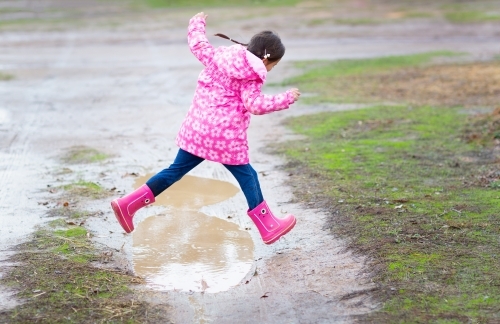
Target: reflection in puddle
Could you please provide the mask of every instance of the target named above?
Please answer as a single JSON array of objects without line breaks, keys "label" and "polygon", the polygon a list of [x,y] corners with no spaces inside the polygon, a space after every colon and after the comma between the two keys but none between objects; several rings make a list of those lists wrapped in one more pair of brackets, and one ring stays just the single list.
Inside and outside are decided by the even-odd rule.
[{"label": "reflection in puddle", "polygon": [[[217,218],[208,216],[201,213],[189,211],[176,211],[173,215],[149,217],[143,221],[134,233],[134,263],[136,273],[146,279],[150,286],[166,289],[178,289],[198,291],[205,291],[209,292],[226,290],[240,282],[251,268],[253,257],[253,246],[252,241],[248,233],[239,229],[237,225]],[[204,287],[203,279],[208,286]]]},{"label": "reflection in puddle", "polygon": [[[158,197],[155,204],[170,206],[166,216],[151,216],[138,224],[133,234],[133,260],[136,274],[145,278],[150,287],[162,290],[174,289],[213,292],[223,291],[238,284],[251,269],[253,261],[253,242],[248,232],[240,229],[238,225],[216,217],[211,217],[197,211],[201,207],[226,200],[238,192],[237,188],[229,182],[186,176]],[[150,176],[137,180],[136,186],[141,186]]]},{"label": "reflection in puddle", "polygon": [[[203,178],[186,175],[179,181],[166,190],[156,198],[156,205],[170,206],[177,209],[188,210],[198,210],[202,207],[214,204],[219,203],[234,196],[239,192],[239,188],[228,182],[213,179]],[[135,183],[137,188],[148,180],[150,176],[139,178]]]}]

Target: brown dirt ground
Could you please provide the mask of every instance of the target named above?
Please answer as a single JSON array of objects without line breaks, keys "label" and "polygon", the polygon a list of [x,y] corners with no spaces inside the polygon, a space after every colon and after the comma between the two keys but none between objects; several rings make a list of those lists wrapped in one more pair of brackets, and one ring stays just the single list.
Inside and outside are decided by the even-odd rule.
[{"label": "brown dirt ground", "polygon": [[455,64],[432,66],[421,68],[408,68],[400,69],[394,72],[377,73],[370,76],[353,76],[331,81],[328,96],[333,97],[348,97],[352,100],[360,99],[368,101],[405,102],[410,104],[444,106],[486,107],[499,105],[500,101],[500,62],[479,63]]}]

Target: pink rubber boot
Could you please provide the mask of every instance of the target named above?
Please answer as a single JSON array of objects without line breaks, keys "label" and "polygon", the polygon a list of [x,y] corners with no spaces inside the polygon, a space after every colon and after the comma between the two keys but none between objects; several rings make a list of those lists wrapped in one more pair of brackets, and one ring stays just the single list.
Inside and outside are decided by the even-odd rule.
[{"label": "pink rubber boot", "polygon": [[282,236],[289,232],[295,225],[296,221],[295,217],[291,214],[282,219],[275,217],[267,205],[266,201],[264,201],[252,210],[247,212],[248,215],[253,221],[257,227],[265,244],[271,244],[278,240]]},{"label": "pink rubber boot", "polygon": [[128,233],[132,232],[134,229],[134,227],[132,219],[135,213],[141,208],[155,202],[155,198],[149,187],[145,184],[140,187],[131,193],[121,198],[118,198],[112,201],[111,204],[116,217],[123,229]]}]

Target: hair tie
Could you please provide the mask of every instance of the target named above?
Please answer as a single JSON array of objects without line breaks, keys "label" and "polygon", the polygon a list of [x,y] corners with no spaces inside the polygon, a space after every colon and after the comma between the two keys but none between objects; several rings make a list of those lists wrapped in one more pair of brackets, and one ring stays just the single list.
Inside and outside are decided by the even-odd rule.
[{"label": "hair tie", "polygon": [[265,59],[270,57],[270,54],[266,52],[268,51],[265,49],[265,53],[263,57]]}]

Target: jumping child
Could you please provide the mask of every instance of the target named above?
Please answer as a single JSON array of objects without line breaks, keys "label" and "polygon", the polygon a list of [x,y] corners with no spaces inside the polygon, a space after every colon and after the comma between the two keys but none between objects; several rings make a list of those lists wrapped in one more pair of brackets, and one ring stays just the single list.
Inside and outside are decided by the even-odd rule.
[{"label": "jumping child", "polygon": [[299,98],[300,92],[296,88],[277,95],[265,95],[261,93],[261,88],[265,81],[267,73],[284,57],[285,49],[278,35],[270,31],[263,31],[253,36],[248,44],[239,43],[222,34],[215,34],[237,44],[232,46],[214,48],[208,41],[205,34],[206,16],[202,11],[190,19],[188,30],[188,41],[191,52],[205,67],[199,76],[197,86],[191,106],[175,140],[180,149],[172,165],[156,174],[143,185],[128,195],[113,200],[111,204],[117,219],[127,233],[134,231],[133,216],[139,209],[154,202],[156,197],[204,160],[222,163],[238,182],[246,198],[249,207],[247,214],[254,222],[266,244],[271,244],[287,233],[295,226],[296,220],[292,214],[283,218],[278,218],[273,215],[262,195],[257,173],[249,163],[247,135],[251,114],[260,115],[286,109]]}]

